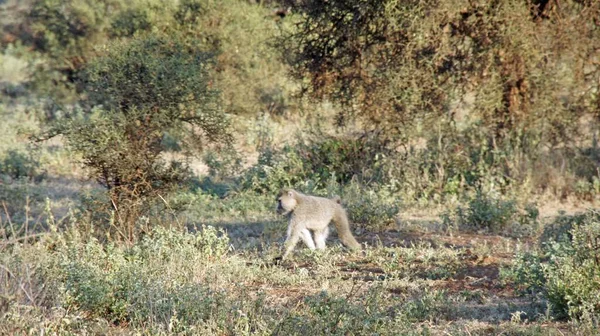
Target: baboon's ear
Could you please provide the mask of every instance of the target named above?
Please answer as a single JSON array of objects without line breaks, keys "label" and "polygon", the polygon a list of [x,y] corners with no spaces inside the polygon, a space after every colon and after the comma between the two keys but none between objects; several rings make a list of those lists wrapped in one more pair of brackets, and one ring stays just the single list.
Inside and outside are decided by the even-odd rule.
[{"label": "baboon's ear", "polygon": [[294,195],[292,191],[288,191],[288,196],[290,197],[294,197]]}]

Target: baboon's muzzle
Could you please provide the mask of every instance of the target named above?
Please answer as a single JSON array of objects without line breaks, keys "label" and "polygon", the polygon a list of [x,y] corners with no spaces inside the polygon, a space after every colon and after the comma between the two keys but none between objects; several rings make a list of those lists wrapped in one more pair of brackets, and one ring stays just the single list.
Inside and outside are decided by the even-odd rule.
[{"label": "baboon's muzzle", "polygon": [[282,207],[281,201],[279,201],[277,202],[276,213],[280,215],[284,215],[288,213],[290,211],[288,211]]},{"label": "baboon's muzzle", "polygon": [[285,211],[281,206],[282,205],[278,203],[276,210],[277,214],[282,215],[286,212]]}]

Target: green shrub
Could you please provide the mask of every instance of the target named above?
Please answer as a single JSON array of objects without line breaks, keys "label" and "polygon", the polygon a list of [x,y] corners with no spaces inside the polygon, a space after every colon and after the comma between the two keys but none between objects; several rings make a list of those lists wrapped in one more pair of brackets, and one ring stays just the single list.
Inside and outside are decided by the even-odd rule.
[{"label": "green shrub", "polygon": [[309,140],[299,140],[295,145],[287,145],[279,150],[273,149],[270,143],[264,144],[259,154],[258,163],[247,171],[243,177],[242,186],[257,191],[274,192],[284,187],[306,188],[308,186],[315,190],[321,190],[326,189],[328,184],[333,182],[344,185],[355,179],[366,184],[377,184],[386,185],[390,182],[385,179],[390,168],[387,164],[392,163],[385,158],[389,151],[383,143],[371,138],[357,139],[348,139],[343,137],[329,136],[316,136]]},{"label": "green shrub", "polygon": [[546,283],[546,277],[544,271],[544,267],[542,264],[542,258],[536,253],[517,253],[513,261],[512,267],[509,269],[507,268],[501,269],[501,275],[504,281],[510,282],[517,285],[515,289],[519,294],[528,294],[533,295],[542,291]]},{"label": "green shrub", "polygon": [[76,110],[54,123],[46,132],[46,136],[64,135],[69,149],[81,155],[90,176],[108,189],[111,209],[117,212],[115,219],[119,227],[118,234],[128,240],[135,239],[140,228],[135,223],[159,194],[165,194],[188,178],[190,174],[185,164],[178,161],[164,162],[160,155],[166,150],[163,140],[166,134],[176,134],[185,137],[199,146],[206,142],[227,146],[231,143],[227,120],[220,109],[218,92],[210,86],[209,69],[213,55],[196,49],[193,42],[171,36],[150,35],[110,44],[101,56],[89,63],[81,75],[81,84],[87,94],[85,105],[95,106],[82,111]]},{"label": "green shrub", "polygon": [[88,65],[81,76],[82,85],[89,96],[87,101],[94,105],[102,104],[105,110],[117,110],[126,113],[129,109],[156,110],[154,117],[163,123],[174,122],[166,117],[182,121],[195,122],[205,130],[212,139],[223,135],[218,132],[223,126],[224,122],[218,106],[218,92],[209,85],[209,70],[213,60],[210,52],[197,49],[193,40],[188,40],[175,35],[166,35],[159,34],[136,37],[132,40],[112,43],[105,49],[103,54]]},{"label": "green shrub", "polygon": [[40,170],[40,165],[39,160],[32,152],[26,153],[16,150],[8,150],[0,162],[0,176],[5,175],[13,179],[28,178],[38,181],[43,178],[43,174]]},{"label": "green shrub", "polygon": [[442,216],[445,225],[449,227],[455,227],[460,230],[473,231],[483,231],[499,234],[514,235],[531,234],[537,229],[539,212],[534,205],[529,204],[522,209],[520,209],[515,201],[511,200],[505,200],[478,192],[468,203],[467,207],[459,206],[454,211],[446,211]]},{"label": "green shrub", "polygon": [[[191,318],[196,314],[208,315],[211,308],[203,304],[191,310],[191,302],[197,304],[203,301],[188,300],[194,292],[201,297],[205,288],[186,283],[194,268],[211,261],[223,258],[229,250],[229,240],[223,231],[210,227],[204,227],[200,232],[190,233],[157,227],[138,243],[128,248],[123,246],[103,245],[93,238],[84,238],[76,231],[63,238],[56,248],[60,259],[58,264],[64,283],[65,303],[67,307],[79,310],[88,314],[115,322],[128,320],[136,323],[156,319],[165,324],[169,323],[168,318],[176,311]],[[166,267],[170,269],[171,274],[164,273],[162,269]]]},{"label": "green shrub", "polygon": [[205,164],[209,167],[209,174],[211,177],[224,178],[230,178],[237,175],[242,170],[242,159],[239,153],[234,150],[231,149],[227,150],[221,150],[218,154],[213,151],[210,151],[204,155],[203,160]]},{"label": "green shrub", "polygon": [[371,231],[382,230],[389,227],[389,224],[394,223],[397,215],[400,211],[399,200],[391,195],[384,189],[377,190],[366,188],[356,183],[352,183],[341,190],[342,203],[345,207],[352,222]]},{"label": "green shrub", "polygon": [[588,215],[583,225],[577,225],[571,230],[572,240],[570,244],[566,242],[560,243],[558,242],[547,244],[547,253],[549,259],[548,278],[546,289],[546,294],[554,312],[559,317],[566,316],[573,318],[580,318],[597,326],[599,325],[600,307],[600,257],[600,223],[598,214],[594,213]]},{"label": "green shrub", "polygon": [[[585,214],[583,221],[577,216],[572,218],[571,239],[562,234],[557,241],[550,240],[543,244],[541,257],[534,253],[519,255],[507,272],[508,278],[520,288],[526,289],[528,293],[540,293],[546,298],[553,314],[557,318],[568,318],[581,320],[590,325],[597,327],[600,322],[598,318],[600,314],[600,266],[600,216],[595,211]],[[567,220],[563,217],[558,220],[563,223]]]},{"label": "green shrub", "polygon": [[150,15],[147,7],[140,6],[135,8],[130,8],[120,12],[112,19],[110,33],[113,37],[131,37],[137,32],[142,32],[150,30],[152,26],[152,23],[150,19]]},{"label": "green shrub", "polygon": [[133,248],[134,254],[143,259],[153,258],[157,258],[163,261],[168,260],[176,254],[178,259],[181,258],[186,261],[196,260],[210,260],[222,258],[229,250],[229,238],[223,230],[210,226],[202,226],[200,231],[193,233],[183,233],[175,230],[158,227],[153,230],[150,234],[146,236]]},{"label": "green shrub", "polygon": [[[269,15],[271,12],[268,5],[256,5],[246,1],[232,0],[213,1],[197,0],[179,1],[174,14],[177,30],[194,37],[204,48],[218,53],[218,69],[214,77],[215,86],[221,90],[225,105],[229,113],[252,117],[264,112],[275,114],[282,111],[294,110],[296,102],[290,98],[297,87],[287,76],[288,69],[278,57],[278,51],[271,41],[281,33],[281,25],[276,24]],[[237,123],[236,128],[242,132],[247,131],[246,123]],[[287,26],[287,22],[282,23]]]},{"label": "green shrub", "polygon": [[547,244],[553,242],[570,242],[572,239],[572,230],[575,226],[583,224],[589,214],[584,214],[568,215],[561,213],[552,222],[544,226],[543,231],[538,240],[539,247],[543,247]]},{"label": "green shrub", "polygon": [[200,17],[206,10],[205,6],[201,0],[183,0],[179,2],[179,5],[174,15],[174,17],[179,24],[183,25],[190,24],[196,24]]},{"label": "green shrub", "polygon": [[439,319],[448,314],[449,308],[449,302],[447,293],[443,290],[434,290],[432,291],[426,291],[423,296],[420,297],[406,303],[400,311],[401,318],[411,322],[416,322]]},{"label": "green shrub", "polygon": [[379,169],[378,159],[389,152],[385,146],[385,143],[367,137],[356,139],[330,136],[327,136],[310,141],[302,142],[297,145],[297,150],[300,156],[311,168],[312,172],[322,181],[327,181],[333,177],[335,181],[341,184],[346,184],[355,178],[364,181],[382,182],[382,178],[385,174]]},{"label": "green shrub", "polygon": [[[242,188],[264,193],[269,193],[274,194],[283,187],[292,187],[297,188],[308,182],[313,182],[314,184],[323,185],[319,178],[312,175],[310,168],[302,159],[292,146],[286,146],[280,151],[275,151],[271,149],[267,149],[259,153],[258,163],[243,173],[241,184]],[[317,178],[317,181],[312,179]]]},{"label": "green shrub", "polygon": [[27,15],[27,19],[30,23],[33,36],[33,45],[42,52],[48,54],[50,59],[54,62],[58,62],[57,68],[63,70],[76,70],[88,56],[95,44],[103,39],[102,32],[109,16],[111,8],[116,5],[114,0],[104,0],[100,1],[88,0],[34,0]]},{"label": "green shrub", "polygon": [[118,8],[118,1],[112,0],[33,0],[22,22],[20,31],[23,44],[33,47],[35,57],[31,81],[33,91],[48,98],[44,105],[45,117],[54,118],[56,111],[61,109],[61,104],[71,104],[75,102],[78,96],[74,84],[78,73],[81,69],[94,54],[94,47],[105,42],[107,38],[104,32],[112,12]]}]

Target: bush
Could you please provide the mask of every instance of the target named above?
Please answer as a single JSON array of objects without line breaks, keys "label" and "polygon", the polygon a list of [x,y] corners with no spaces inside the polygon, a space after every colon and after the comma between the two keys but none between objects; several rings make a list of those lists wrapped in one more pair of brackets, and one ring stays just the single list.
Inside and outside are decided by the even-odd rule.
[{"label": "bush", "polygon": [[131,37],[137,32],[149,31],[153,27],[153,22],[151,22],[149,10],[144,4],[137,7],[127,9],[120,12],[114,17],[111,23],[110,35],[114,37]]},{"label": "bush", "polygon": [[545,285],[547,280],[544,272],[544,268],[542,264],[542,258],[536,253],[517,253],[513,261],[512,267],[509,269],[501,269],[501,276],[503,280],[517,285],[515,289],[519,294],[525,294],[534,295],[544,290]]},{"label": "bush", "polygon": [[[594,211],[586,214],[582,222],[577,216],[572,218],[571,240],[563,234],[558,241],[548,240],[541,249],[541,255],[534,253],[528,253],[518,256],[510,269],[506,271],[507,279],[513,282],[521,289],[526,289],[527,293],[542,294],[547,300],[553,314],[556,318],[568,318],[581,320],[598,328],[600,312],[600,264],[600,215]],[[563,217],[558,220],[564,223],[567,220]]]},{"label": "bush", "polygon": [[588,214],[567,215],[561,212],[553,221],[552,223],[545,225],[543,231],[538,240],[539,247],[543,247],[552,242],[557,242],[562,243],[572,241],[572,234],[571,232],[575,226],[582,225],[587,218]]},{"label": "bush", "polygon": [[532,234],[535,229],[537,229],[539,212],[535,206],[531,204],[526,205],[523,209],[520,209],[515,201],[511,200],[505,200],[491,196],[478,192],[468,203],[467,207],[459,206],[454,210],[445,212],[442,216],[444,223],[447,227],[454,227],[460,230],[473,231],[483,231],[497,234],[514,235]]},{"label": "bush", "polygon": [[[195,37],[203,47],[218,53],[218,67],[214,77],[215,85],[221,89],[227,111],[236,115],[255,116],[262,112],[274,114],[293,109],[296,103],[290,97],[296,89],[296,84],[287,77],[288,68],[277,58],[278,52],[271,42],[275,37],[280,35],[282,26],[288,26],[287,22],[276,23],[270,15],[271,11],[266,4],[255,5],[247,1],[231,0],[212,1],[198,0],[179,1],[174,13],[177,30]],[[244,122],[235,126],[242,132],[247,130]]]},{"label": "bush", "polygon": [[176,134],[186,138],[200,146],[206,142],[228,146],[231,141],[227,120],[220,109],[218,93],[210,86],[209,69],[212,55],[195,48],[193,42],[171,36],[139,36],[128,42],[119,42],[109,45],[102,56],[90,62],[81,75],[81,84],[87,94],[86,104],[91,109],[77,110],[54,123],[47,132],[45,136],[64,135],[70,149],[81,155],[90,175],[108,190],[111,206],[117,213],[116,220],[119,227],[119,235],[128,240],[135,239],[139,230],[135,223],[155,196],[168,192],[188,178],[189,172],[184,163],[173,161],[167,165],[160,157],[166,149],[163,140],[166,134]]},{"label": "bush", "polygon": [[0,162],[0,176],[4,175],[13,179],[28,178],[38,181],[43,178],[43,174],[40,170],[40,164],[38,158],[32,153],[23,153],[22,151],[14,150],[8,150],[5,157]]},{"label": "bush", "polygon": [[363,187],[356,183],[352,183],[341,190],[342,201],[347,210],[350,220],[357,225],[363,227],[370,231],[376,231],[388,228],[390,224],[394,223],[400,208],[398,204],[399,200],[391,195],[385,189],[376,190]]},{"label": "bush", "polygon": [[232,149],[227,150],[222,150],[217,153],[214,151],[210,151],[204,155],[203,160],[209,169],[209,176],[213,178],[230,178],[237,175],[242,170],[242,159],[239,153]]},{"label": "bush", "polygon": [[[193,289],[193,285],[180,281],[189,277],[193,269],[212,260],[223,258],[229,249],[229,241],[224,232],[211,227],[205,227],[195,234],[156,227],[145,238],[130,248],[112,245],[104,246],[94,239],[84,240],[77,231],[71,231],[71,236],[65,236],[57,247],[57,254],[60,258],[58,266],[61,272],[64,285],[64,294],[66,307],[76,309],[96,317],[100,317],[115,322],[130,321],[134,323],[157,319],[166,325],[169,321],[164,319],[176,311],[188,318],[198,314],[207,315],[210,308],[205,305],[198,306],[192,310],[188,300],[177,299],[183,295],[188,296],[194,292],[201,296],[207,290],[201,286]],[[164,267],[169,268],[173,274],[166,274],[160,270]],[[149,302],[158,306],[149,307]]]},{"label": "bush", "polygon": [[84,64],[95,43],[103,39],[102,32],[110,13],[110,9],[115,5],[115,1],[111,0],[96,1],[92,0],[34,0],[26,16],[31,27],[34,46],[40,51],[49,55],[50,60],[58,62],[57,69],[72,71],[77,69]]},{"label": "bush", "polygon": [[390,161],[386,159],[386,154],[390,153],[385,144],[376,138],[351,139],[342,137],[330,136],[315,136],[309,140],[300,140],[294,145],[287,145],[279,150],[273,149],[270,143],[264,145],[259,154],[258,163],[245,172],[242,181],[243,188],[264,192],[275,192],[284,187],[307,188],[309,185],[312,190],[323,190],[332,182],[343,185],[348,184],[351,180],[356,180],[367,185],[374,184],[388,185],[386,178],[390,169]]},{"label": "bush", "polygon": [[[462,107],[469,109],[469,119],[481,121],[489,129],[494,151],[513,141],[519,133],[528,133],[527,142],[509,144],[516,149],[535,149],[541,140],[545,143],[568,140],[569,135],[577,131],[577,119],[593,108],[583,102],[594,98],[591,93],[583,99],[561,95],[549,95],[548,92],[577,92],[585,81],[570,72],[578,66],[562,62],[563,57],[589,59],[589,55],[580,55],[567,46],[575,44],[588,51],[590,40],[571,39],[571,36],[586,36],[598,26],[584,24],[598,17],[598,3],[573,1],[564,6],[549,6],[544,13],[549,18],[565,15],[579,22],[578,26],[563,27],[552,19],[537,25],[538,16],[532,14],[532,2],[500,2],[470,3],[460,6],[447,2],[401,2],[389,0],[365,4],[361,0],[327,1],[308,0],[299,2],[290,1],[298,15],[296,29],[290,29],[278,40],[295,77],[303,80],[305,91],[314,97],[343,104],[340,120],[357,117],[365,121],[365,129],[379,128],[385,130],[387,136],[399,138],[408,146],[407,138],[416,135],[420,126],[425,133],[447,122],[470,122],[459,117]],[[471,108],[461,103],[470,93],[476,98]],[[573,108],[560,100],[565,96],[578,107]],[[556,71],[557,63],[565,66],[564,71]],[[567,44],[556,46],[556,40],[564,40]],[[550,58],[545,52],[550,50],[554,52]]]},{"label": "bush", "polygon": [[381,182],[384,173],[379,168],[378,159],[389,153],[384,142],[380,142],[378,138],[371,138],[367,137],[356,139],[332,136],[326,136],[310,141],[302,142],[297,146],[299,154],[303,161],[307,162],[314,174],[322,181],[327,181],[333,177],[335,181],[341,184],[346,184],[356,177],[361,182],[365,181]]}]

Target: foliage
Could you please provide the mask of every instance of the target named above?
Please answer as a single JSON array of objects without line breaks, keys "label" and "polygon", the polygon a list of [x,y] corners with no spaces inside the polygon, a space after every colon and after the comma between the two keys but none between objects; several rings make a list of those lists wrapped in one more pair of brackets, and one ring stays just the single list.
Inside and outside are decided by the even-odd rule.
[{"label": "foliage", "polygon": [[135,33],[148,31],[152,28],[153,24],[151,20],[151,15],[150,10],[147,6],[147,4],[138,4],[138,6],[126,9],[117,13],[111,23],[110,35],[114,37],[129,37],[134,36]]},{"label": "foliage", "polygon": [[510,269],[502,269],[502,276],[505,281],[516,284],[518,286],[514,289],[521,294],[528,294],[533,295],[542,291],[543,291],[547,280],[544,272],[544,268],[542,264],[542,258],[535,252],[531,253],[525,252],[527,253],[517,253]]},{"label": "foliage", "polygon": [[[536,254],[524,254],[519,256],[507,272],[507,278],[514,282],[519,288],[523,288],[530,293],[540,293],[547,299],[553,314],[558,318],[564,318],[579,319],[589,324],[597,327],[599,322],[600,304],[597,294],[600,290],[600,270],[598,242],[600,235],[600,218],[596,212],[590,212],[585,215],[584,221],[574,216],[572,223],[573,227],[570,232],[572,238],[568,239],[550,240],[541,249],[541,257]],[[560,221],[565,222],[564,217]]]},{"label": "foliage", "polygon": [[442,216],[445,224],[449,227],[453,226],[461,230],[469,230],[491,232],[491,233],[512,235],[527,234],[531,234],[537,228],[539,212],[533,204],[528,204],[521,210],[514,200],[504,200],[500,198],[478,192],[468,203],[467,207],[457,206],[455,210],[445,212]]},{"label": "foliage", "polygon": [[568,215],[564,213],[560,213],[552,222],[545,225],[543,231],[538,240],[539,247],[543,247],[549,243],[554,242],[570,242],[572,239],[572,234],[571,232],[575,226],[583,225],[588,215],[584,213],[580,214]]},{"label": "foliage", "polygon": [[[360,131],[379,130],[382,138],[404,147],[398,154],[403,164],[395,178],[410,198],[429,200],[455,194],[468,188],[486,188],[494,186],[504,192],[510,184],[515,188],[548,188],[547,181],[538,180],[536,185],[527,185],[545,173],[538,171],[553,159],[541,159],[547,152],[566,145],[580,145],[578,135],[582,134],[579,121],[596,113],[593,90],[597,90],[598,68],[588,69],[583,65],[594,57],[590,43],[597,43],[599,3],[587,1],[568,1],[563,5],[538,6],[530,1],[487,2],[459,1],[386,1],[367,3],[356,1],[315,1],[289,2],[300,15],[294,16],[297,29],[289,29],[280,40],[286,60],[310,97],[339,103],[337,124],[352,125],[351,121],[358,118]],[[588,198],[593,189],[587,184],[581,184],[576,193]],[[561,25],[559,17],[570,17],[580,25]],[[593,182],[588,174],[584,182]],[[586,91],[590,84],[596,89]],[[578,41],[574,36],[586,36]]]},{"label": "foliage", "polygon": [[[281,115],[290,110],[295,111],[297,103],[291,97],[296,88],[296,84],[288,79],[286,66],[277,58],[278,46],[271,43],[276,36],[280,36],[281,28],[289,25],[287,21],[278,21],[270,15],[271,13],[267,5],[257,5],[246,1],[232,0],[215,1],[197,0],[180,1],[173,15],[179,31],[195,38],[204,49],[213,51],[218,54],[215,78],[215,86],[221,89],[226,110],[233,114],[252,117],[264,113]],[[237,125],[242,133],[245,129],[243,122]]]},{"label": "foliage", "polygon": [[[484,122],[495,130],[496,140],[500,140],[511,132],[531,122],[541,127],[538,121],[570,117],[579,112],[562,107],[563,117],[559,117],[558,111],[547,111],[548,107],[558,108],[558,97],[549,97],[548,90],[565,89],[551,80],[556,74],[554,65],[544,66],[544,50],[555,49],[552,37],[571,29],[554,30],[559,24],[549,20],[537,26],[528,2],[509,1],[500,3],[417,1],[402,2],[386,1],[366,4],[358,1],[303,1],[294,7],[303,14],[298,20],[297,29],[288,32],[284,49],[297,77],[307,79],[307,89],[317,97],[330,97],[350,108],[356,103],[369,119],[377,122],[390,133],[397,127],[403,131],[408,129],[403,124],[425,119],[427,115],[439,117],[447,113],[451,104],[469,91],[473,91]],[[591,18],[598,15],[598,6],[589,2],[570,2],[559,10],[564,14],[585,13]],[[550,62],[558,61],[572,52],[566,48],[557,48],[560,52]],[[550,125],[549,133],[556,135],[563,130],[561,125]],[[579,30],[591,33],[598,26],[588,25]],[[547,8],[544,14],[551,17],[556,14]],[[533,115],[528,121],[526,115]]]},{"label": "foliage", "polygon": [[205,130],[209,137],[216,138],[223,135],[214,131],[223,128],[217,105],[217,92],[210,86],[208,69],[212,60],[212,54],[196,49],[193,42],[175,36],[149,35],[133,39],[128,42],[117,42],[108,46],[103,54],[87,66],[82,76],[82,84],[89,95],[89,103],[93,105],[103,104],[105,110],[128,110],[134,108],[142,110],[159,110],[175,119],[198,124]]},{"label": "foliage", "polygon": [[32,44],[40,51],[48,54],[51,60],[58,62],[58,69],[74,71],[84,64],[94,44],[102,40],[102,33],[111,9],[115,7],[118,2],[111,0],[96,1],[86,0],[71,0],[67,1],[49,0],[34,0],[29,11],[26,15],[32,30]]},{"label": "foliage", "polygon": [[210,151],[205,154],[203,158],[204,163],[209,167],[209,176],[215,178],[224,178],[236,176],[238,172],[242,170],[242,159],[239,153],[231,148],[224,150],[220,150],[218,154],[214,151]]},{"label": "foliage", "polygon": [[357,183],[351,183],[341,189],[342,203],[346,207],[349,217],[353,221],[353,226],[360,226],[370,231],[382,231],[388,228],[390,224],[393,224],[400,210],[399,204],[399,200],[384,189],[375,189],[362,186]]},{"label": "foliage", "polygon": [[[280,151],[274,151],[270,147],[260,153],[257,164],[246,171],[243,176],[241,182],[242,188],[265,193],[274,193],[284,186],[295,187],[312,178],[309,168],[292,146],[286,146]],[[314,181],[318,183],[321,181]]]},{"label": "foliage", "polygon": [[40,163],[38,158],[32,152],[26,153],[16,150],[8,150],[5,157],[0,160],[0,176],[5,175],[13,179],[28,178],[34,179],[39,182],[44,176],[40,170]]},{"label": "foliage", "polygon": [[386,148],[385,143],[380,143],[377,138],[366,137],[355,140],[343,137],[318,135],[311,139],[305,140],[300,139],[294,146],[288,145],[279,150],[275,149],[269,144],[264,145],[259,154],[258,163],[246,172],[242,183],[243,187],[259,191],[265,191],[274,192],[283,187],[298,187],[302,184],[307,185],[307,181],[311,181],[312,189],[325,189],[329,183],[333,182],[344,185],[355,179],[366,184],[382,183],[390,168],[385,158],[390,151]]},{"label": "foliage", "polygon": [[52,118],[57,104],[74,102],[77,98],[73,84],[76,79],[78,72],[94,54],[93,49],[95,45],[100,44],[106,41],[104,32],[108,24],[112,12],[119,7],[119,2],[112,0],[95,1],[91,0],[34,0],[26,11],[19,27],[15,32],[20,36],[23,43],[31,47],[35,53],[34,71],[31,81],[34,92],[47,96],[47,115]]},{"label": "foliage", "polygon": [[[73,230],[74,237],[69,237],[57,246],[60,258],[58,266],[61,272],[64,285],[65,304],[95,316],[102,317],[114,322],[129,320],[134,322],[150,318],[149,314],[155,314],[157,318],[163,318],[165,313],[169,315],[175,311],[191,316],[209,307],[203,306],[193,311],[188,311],[189,308],[177,306],[183,303],[177,300],[178,296],[191,294],[194,289],[172,283],[166,288],[160,288],[160,269],[149,269],[143,265],[177,263],[177,273],[182,277],[189,273],[192,267],[205,263],[210,260],[223,258],[229,248],[228,238],[223,232],[211,227],[205,227],[197,233],[185,233],[157,227],[138,243],[129,248],[125,248],[113,245],[103,246],[94,239],[84,240]],[[149,302],[157,302],[159,306],[152,308],[145,306]],[[153,295],[165,295],[161,300]],[[195,289],[201,294],[203,289],[200,287]],[[171,260],[176,254],[178,259]]]},{"label": "foliage", "polygon": [[143,206],[154,197],[162,193],[166,193],[186,179],[189,174],[184,164],[174,161],[166,165],[160,155],[166,150],[162,141],[166,133],[185,135],[199,147],[206,138],[209,142],[227,145],[230,141],[227,121],[219,107],[218,92],[210,87],[208,69],[211,55],[197,50],[186,41],[151,35],[134,39],[130,42],[121,42],[110,45],[102,56],[89,63],[82,75],[82,84],[89,98],[84,102],[94,107],[89,112],[75,110],[70,114],[54,123],[47,131],[48,136],[65,135],[69,148],[80,155],[91,176],[108,189],[111,205],[117,213],[118,226],[122,226],[120,234],[129,240],[136,238],[135,220],[144,212]]}]

